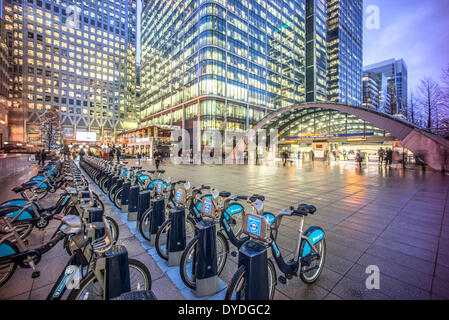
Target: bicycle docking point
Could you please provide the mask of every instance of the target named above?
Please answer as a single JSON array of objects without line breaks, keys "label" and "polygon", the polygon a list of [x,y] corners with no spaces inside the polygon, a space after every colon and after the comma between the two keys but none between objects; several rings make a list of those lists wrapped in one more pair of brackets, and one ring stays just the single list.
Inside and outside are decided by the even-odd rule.
[{"label": "bicycle docking point", "polygon": [[156,242],[156,238],[157,232],[159,228],[165,221],[165,199],[161,199],[151,200],[152,213],[150,217],[150,246],[155,246]]},{"label": "bicycle docking point", "polygon": [[269,300],[269,294],[268,271],[267,267],[268,261],[268,248],[260,243],[251,240],[244,243],[239,250],[238,267],[245,265],[247,272],[247,276],[246,280],[248,284],[245,288],[245,300]]},{"label": "bicycle docking point", "polygon": [[218,284],[218,274],[216,244],[216,226],[215,221],[202,220],[195,226],[195,230],[199,237],[198,248],[198,258],[196,262],[196,283],[195,294],[198,298],[213,295],[219,291]]},{"label": "bicycle docking point", "polygon": [[169,240],[167,244],[168,248],[168,259],[167,266],[179,266],[180,264],[181,257],[186,247],[186,239],[185,216],[185,210],[183,207],[173,208],[170,213],[171,225],[169,232],[170,232]]}]

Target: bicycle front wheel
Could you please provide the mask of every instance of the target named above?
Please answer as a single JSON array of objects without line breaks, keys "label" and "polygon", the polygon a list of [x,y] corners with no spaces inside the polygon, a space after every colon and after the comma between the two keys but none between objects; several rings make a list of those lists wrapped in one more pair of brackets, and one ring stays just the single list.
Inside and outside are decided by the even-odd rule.
[{"label": "bicycle front wheel", "polygon": [[[247,271],[245,266],[241,265],[233,277],[228,288],[225,296],[225,300],[244,300],[247,285],[246,276]],[[274,296],[277,279],[276,271],[273,263],[270,258],[267,260],[268,276],[268,280],[269,300],[272,300]]]},{"label": "bicycle front wheel", "polygon": [[[164,222],[159,229],[156,236],[155,243],[155,247],[157,252],[162,259],[168,260],[168,252],[169,248],[167,244],[169,243],[171,226],[171,220],[169,219]],[[189,243],[195,235],[195,223],[191,217],[187,217],[185,225],[186,237],[186,243]]]},{"label": "bicycle front wheel", "polygon": [[[183,253],[180,263],[180,271],[181,277],[185,285],[192,289],[196,289],[196,264],[197,260],[199,239],[198,237],[194,237],[189,243]],[[217,258],[217,273],[219,277],[224,268],[227,258],[229,251],[229,247],[228,242],[224,235],[220,232],[217,232],[216,242]]]},{"label": "bicycle front wheel", "polygon": [[[17,267],[17,263],[13,261],[9,262],[7,262],[0,264],[0,287],[2,287],[11,277],[14,273]],[[0,245],[0,249],[3,253],[2,257],[6,257],[8,255],[13,255],[19,253],[19,249],[18,248],[15,244],[8,240],[4,240]]]},{"label": "bicycle front wheel", "polygon": [[[81,281],[79,288],[72,291],[69,296],[68,300],[104,300],[104,292],[102,287],[92,271],[90,272],[86,278]],[[129,259],[129,266],[130,286],[131,292],[136,291],[147,291],[151,290],[152,281],[150,272],[144,264],[137,260]]]},{"label": "bicycle front wheel", "polygon": [[150,230],[151,224],[151,215],[153,211],[152,208],[149,208],[142,216],[139,225],[139,231],[144,238],[145,239],[148,241],[152,240],[151,239],[151,228]]}]

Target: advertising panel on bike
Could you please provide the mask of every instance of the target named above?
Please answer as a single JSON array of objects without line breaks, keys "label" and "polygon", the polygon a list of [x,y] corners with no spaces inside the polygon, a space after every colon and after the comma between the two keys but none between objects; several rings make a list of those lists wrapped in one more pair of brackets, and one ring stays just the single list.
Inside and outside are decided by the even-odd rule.
[{"label": "advertising panel on bike", "polygon": [[156,189],[157,193],[161,194],[163,191],[163,184],[162,182],[158,182],[156,185]]},{"label": "advertising panel on bike", "polygon": [[185,191],[182,189],[180,188],[176,190],[175,195],[175,201],[179,204],[181,204],[185,202]]},{"label": "advertising panel on bike", "polygon": [[201,210],[202,214],[208,217],[215,218],[215,207],[211,199],[207,198],[203,198],[202,201],[202,205]]},{"label": "advertising panel on bike", "polygon": [[267,239],[268,234],[267,229],[267,222],[265,218],[261,216],[250,214],[246,214],[244,218],[243,227],[243,233],[255,239],[263,241],[266,241]]}]

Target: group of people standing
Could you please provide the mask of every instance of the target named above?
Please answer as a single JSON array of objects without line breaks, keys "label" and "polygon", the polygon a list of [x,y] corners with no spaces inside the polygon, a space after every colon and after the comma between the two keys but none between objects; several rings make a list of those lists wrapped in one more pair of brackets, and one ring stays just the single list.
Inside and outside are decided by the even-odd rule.
[{"label": "group of people standing", "polygon": [[379,160],[380,165],[383,165],[385,161],[385,166],[391,166],[393,158],[393,151],[391,148],[387,148],[385,151],[382,147],[378,150],[378,154]]}]

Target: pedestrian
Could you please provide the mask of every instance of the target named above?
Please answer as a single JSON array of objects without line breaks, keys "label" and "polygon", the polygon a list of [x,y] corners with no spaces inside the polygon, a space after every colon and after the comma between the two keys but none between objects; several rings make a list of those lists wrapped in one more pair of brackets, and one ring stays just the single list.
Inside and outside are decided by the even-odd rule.
[{"label": "pedestrian", "polygon": [[112,160],[113,160],[114,156],[114,148],[111,148],[109,152],[109,159]]},{"label": "pedestrian", "polygon": [[121,152],[120,148],[117,148],[116,151],[117,163],[120,163]]},{"label": "pedestrian", "polygon": [[343,160],[346,161],[347,159],[347,155],[346,150],[343,150]]},{"label": "pedestrian", "polygon": [[359,168],[361,168],[363,159],[363,156],[361,152],[360,151],[359,149],[356,154],[356,155],[355,159],[357,163]]},{"label": "pedestrian", "polygon": [[137,160],[139,167],[140,165],[140,163],[142,156],[140,152],[138,152],[137,155]]},{"label": "pedestrian", "polygon": [[158,150],[156,150],[153,156],[154,156],[155,163],[156,167],[156,170],[159,170],[160,160],[161,160],[160,158],[160,154]]},{"label": "pedestrian", "polygon": [[84,150],[82,149],[79,151],[80,161],[82,161],[83,157],[85,154]]},{"label": "pedestrian", "polygon": [[38,149],[35,153],[35,162],[36,160],[39,165],[40,162],[40,152]]},{"label": "pedestrian", "polygon": [[393,152],[391,148],[388,148],[386,152],[385,165],[386,166],[391,166],[393,157]]},{"label": "pedestrian", "polygon": [[42,148],[40,154],[39,161],[39,165],[43,167],[45,164],[46,158],[46,154],[45,149]]},{"label": "pedestrian", "polygon": [[381,166],[382,165],[384,160],[385,154],[385,152],[383,148],[381,147],[378,151],[379,162]]},{"label": "pedestrian", "polygon": [[282,154],[283,162],[283,166],[285,167],[287,162],[288,156],[287,150],[286,152],[285,150]]}]

